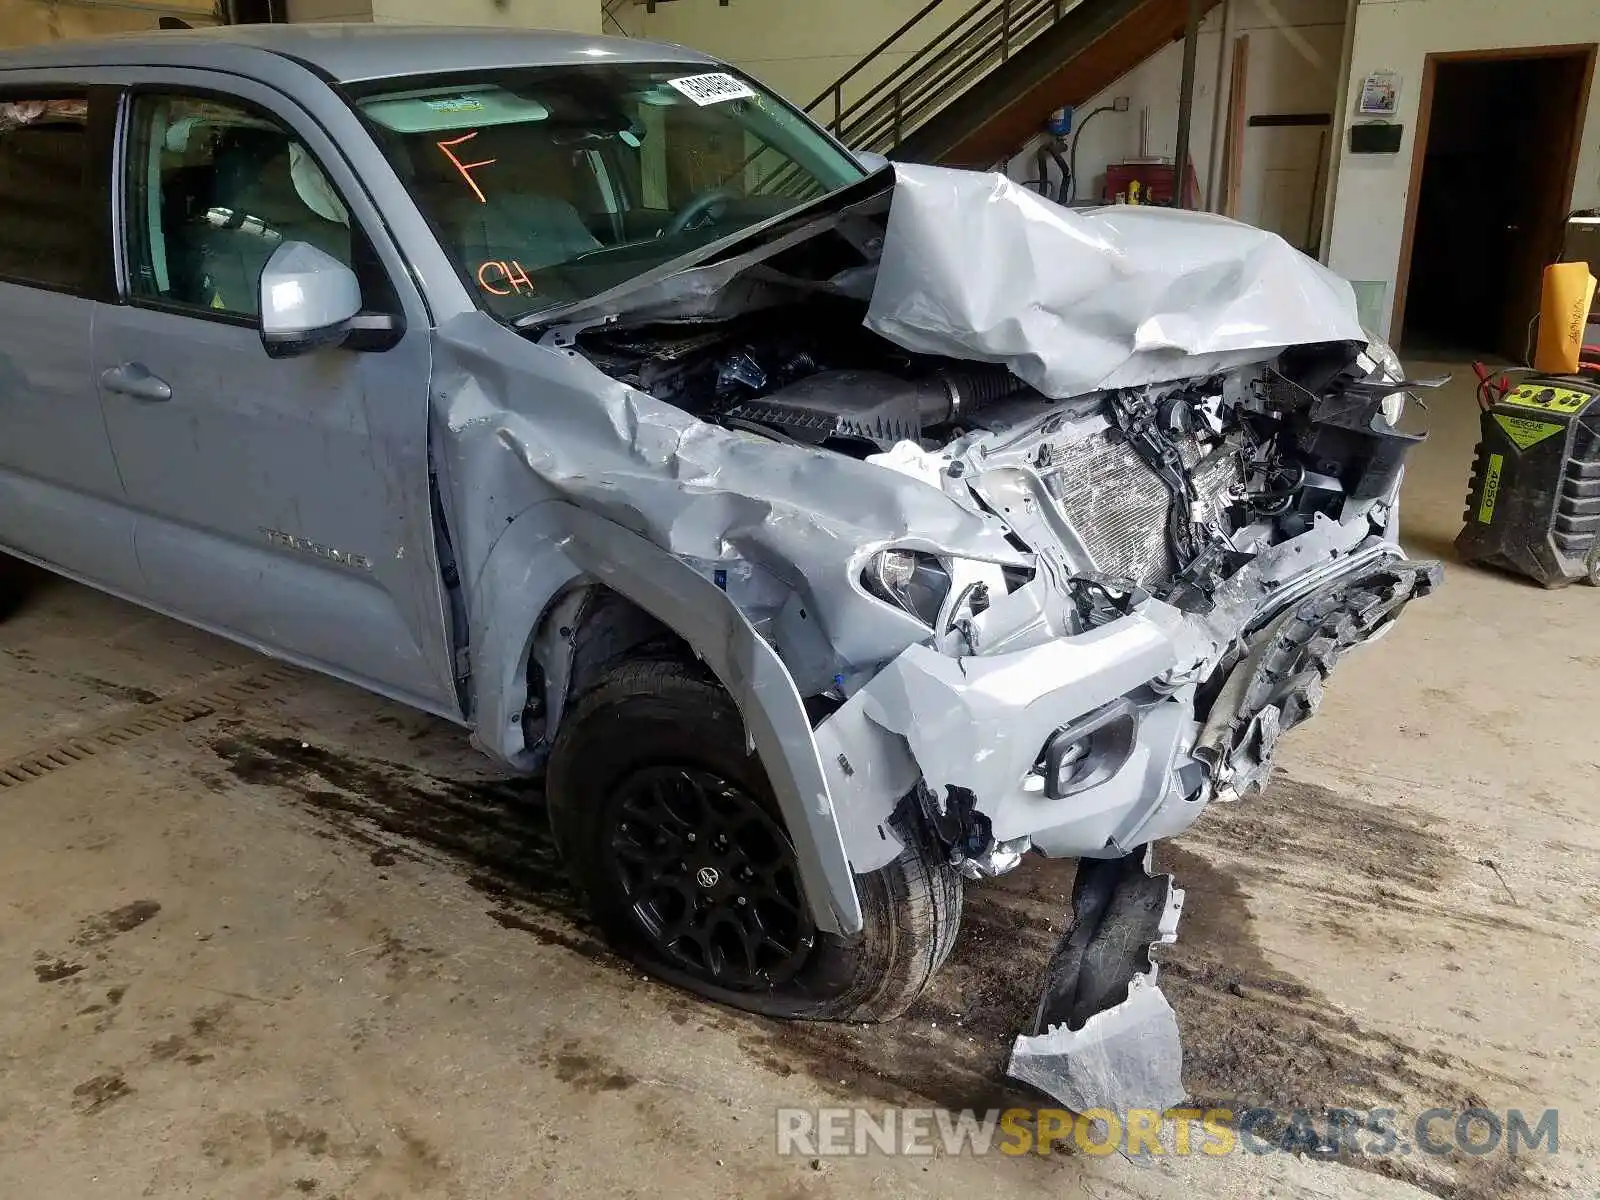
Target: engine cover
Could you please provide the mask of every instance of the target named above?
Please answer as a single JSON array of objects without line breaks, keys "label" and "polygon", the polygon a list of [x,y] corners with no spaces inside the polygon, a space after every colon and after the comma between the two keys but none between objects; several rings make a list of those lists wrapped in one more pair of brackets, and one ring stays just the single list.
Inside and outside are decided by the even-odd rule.
[{"label": "engine cover", "polygon": [[984,364],[944,365],[912,379],[877,370],[841,369],[822,371],[758,398],[746,399],[720,413],[720,418],[769,426],[796,440],[817,444],[843,439],[869,443],[885,451],[904,440],[919,442],[939,427],[962,424],[996,403],[1026,390],[1025,385],[1003,368]]},{"label": "engine cover", "polygon": [[908,381],[884,372],[861,370],[824,371],[761,398],[746,400],[720,414],[724,418],[770,426],[794,439],[814,444],[842,438],[871,442],[884,451],[903,440],[918,441],[929,418],[951,409],[950,390],[939,380]]}]

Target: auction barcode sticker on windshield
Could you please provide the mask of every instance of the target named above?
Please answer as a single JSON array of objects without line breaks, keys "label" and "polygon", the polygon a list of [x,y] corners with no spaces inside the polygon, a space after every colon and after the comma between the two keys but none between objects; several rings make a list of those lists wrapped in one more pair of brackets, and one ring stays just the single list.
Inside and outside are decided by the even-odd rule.
[{"label": "auction barcode sticker on windshield", "polygon": [[668,80],[669,85],[700,106],[704,106],[739,99],[754,98],[756,94],[751,88],[730,74],[718,72],[691,76]]}]

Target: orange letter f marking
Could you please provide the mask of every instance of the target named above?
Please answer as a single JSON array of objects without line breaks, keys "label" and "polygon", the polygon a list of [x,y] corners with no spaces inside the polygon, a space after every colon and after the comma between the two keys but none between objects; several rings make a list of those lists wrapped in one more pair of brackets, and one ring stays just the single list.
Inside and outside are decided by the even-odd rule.
[{"label": "orange letter f marking", "polygon": [[455,139],[435,143],[438,147],[453,164],[481,203],[486,203],[485,195],[471,174],[472,170],[494,164],[497,160],[493,158],[471,163],[462,163],[451,148],[477,137],[477,130]]}]

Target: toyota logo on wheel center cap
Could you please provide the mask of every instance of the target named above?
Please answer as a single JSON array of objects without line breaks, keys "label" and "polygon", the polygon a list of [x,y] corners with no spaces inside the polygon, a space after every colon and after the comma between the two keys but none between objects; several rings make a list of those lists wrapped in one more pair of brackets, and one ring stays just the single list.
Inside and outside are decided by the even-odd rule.
[{"label": "toyota logo on wheel center cap", "polygon": [[720,873],[712,866],[703,866],[696,873],[696,881],[702,888],[709,889],[715,887],[720,879]]}]

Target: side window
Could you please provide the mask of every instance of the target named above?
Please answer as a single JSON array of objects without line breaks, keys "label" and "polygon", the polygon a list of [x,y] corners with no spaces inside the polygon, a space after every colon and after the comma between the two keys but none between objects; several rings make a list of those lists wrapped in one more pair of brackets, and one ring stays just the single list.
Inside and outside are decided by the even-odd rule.
[{"label": "side window", "polygon": [[242,318],[259,317],[259,278],[271,254],[287,240],[309,243],[367,275],[376,258],[322,168],[295,136],[275,119],[245,103],[193,97],[140,94],[136,99],[127,168],[130,174],[127,217],[130,286],[134,297]]},{"label": "side window", "polygon": [[0,95],[0,278],[75,291],[85,290],[89,283],[91,238],[85,237],[93,218],[89,164],[88,97],[83,95],[34,98],[12,94]]}]

